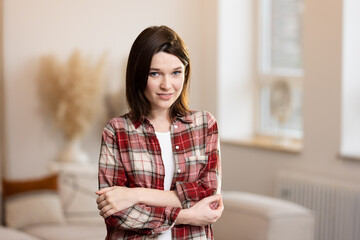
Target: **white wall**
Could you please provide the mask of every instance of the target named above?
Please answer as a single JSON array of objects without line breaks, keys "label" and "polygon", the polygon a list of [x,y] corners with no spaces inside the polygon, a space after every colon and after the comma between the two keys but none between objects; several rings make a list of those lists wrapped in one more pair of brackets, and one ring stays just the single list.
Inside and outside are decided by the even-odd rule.
[{"label": "white wall", "polygon": [[[37,0],[4,0],[4,64],[5,114],[7,153],[7,166],[6,173],[8,177],[16,178],[42,175],[48,173],[47,164],[55,159],[57,153],[62,143],[61,139],[39,113],[39,102],[35,83],[38,72],[39,57],[52,53],[64,61],[74,49],[79,49],[85,54],[94,58],[98,57],[104,52],[108,53],[108,74],[113,86],[122,79],[124,65],[132,43],[137,35],[146,27],[153,25],[168,25],[180,34],[189,47],[193,68],[193,74],[191,90],[192,107],[196,108],[201,104],[199,74],[200,43],[201,15],[205,13],[201,8],[202,1],[182,0],[171,1],[163,0],[137,0],[127,1],[109,0],[105,1],[97,0],[65,0],[59,1]],[[100,143],[100,133],[104,123],[99,123],[85,138],[84,147],[89,153],[93,162],[97,162]]]}]

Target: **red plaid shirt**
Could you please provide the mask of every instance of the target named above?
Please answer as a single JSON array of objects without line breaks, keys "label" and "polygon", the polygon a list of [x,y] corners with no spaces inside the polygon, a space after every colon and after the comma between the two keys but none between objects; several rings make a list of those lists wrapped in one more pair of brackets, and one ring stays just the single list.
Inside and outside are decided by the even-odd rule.
[{"label": "red plaid shirt", "polygon": [[[163,190],[165,171],[161,156],[161,150],[152,125],[145,117],[142,121],[132,122],[127,114],[123,116],[111,119],[103,130],[101,150],[99,162],[99,189],[116,185],[120,186],[150,188]],[[204,112],[193,112],[184,117],[176,118],[171,126],[171,135],[172,145],[175,162],[175,171],[172,183],[171,189],[176,191],[181,202],[183,208],[189,208],[202,199],[220,191],[221,164],[220,160],[217,121],[210,113]],[[206,226],[174,225],[181,208],[167,207],[155,207],[137,204],[131,207],[118,212],[106,219],[107,233],[106,239],[144,239],[156,237],[165,230],[172,228],[172,239],[213,239],[212,229],[210,225]]]}]

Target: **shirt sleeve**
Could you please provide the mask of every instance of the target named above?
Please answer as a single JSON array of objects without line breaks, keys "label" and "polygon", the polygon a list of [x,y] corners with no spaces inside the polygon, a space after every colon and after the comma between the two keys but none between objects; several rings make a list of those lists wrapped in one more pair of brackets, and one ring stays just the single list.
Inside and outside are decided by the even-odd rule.
[{"label": "shirt sleeve", "polygon": [[205,141],[206,148],[205,153],[207,157],[207,164],[202,170],[197,181],[191,182],[176,182],[176,190],[179,198],[181,202],[183,208],[188,208],[192,207],[195,203],[206,197],[213,195],[220,192],[221,188],[221,166],[220,149],[220,145],[218,137],[218,128],[217,123],[215,119],[212,115],[208,114],[208,122],[206,134]]},{"label": "shirt sleeve", "polygon": [[[129,231],[134,231],[146,235],[157,235],[170,228],[175,224],[175,221],[180,210],[180,208],[165,207],[154,207],[138,204],[118,212],[107,218],[105,220],[106,225],[113,228],[120,228]],[[122,163],[119,148],[121,141],[117,141],[113,128],[108,124],[105,128],[102,135],[101,151],[100,152],[98,177],[99,183],[99,189],[114,186],[127,186],[127,181],[126,172]]]}]

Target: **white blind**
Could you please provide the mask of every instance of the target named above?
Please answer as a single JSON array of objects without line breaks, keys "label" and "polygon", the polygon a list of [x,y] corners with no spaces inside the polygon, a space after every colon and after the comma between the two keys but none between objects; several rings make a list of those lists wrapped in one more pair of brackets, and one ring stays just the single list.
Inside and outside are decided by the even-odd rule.
[{"label": "white blind", "polygon": [[269,28],[267,31],[269,35],[265,41],[269,41],[270,43],[265,51],[268,51],[269,63],[269,67],[272,69],[302,69],[302,18],[303,0],[263,0],[269,2],[263,5],[271,9],[263,9],[268,12],[263,15],[268,16],[268,20],[265,20],[264,28]]},{"label": "white blind", "polygon": [[[261,44],[261,62],[259,74],[260,89],[259,93],[260,99],[260,130],[261,134],[280,135],[285,135],[289,137],[302,138],[302,95],[303,59],[302,36],[303,38],[303,4],[304,0],[262,0],[260,17],[261,21],[261,32],[260,36]],[[287,82],[290,87],[290,108],[288,116],[285,121],[280,122],[270,111],[270,106],[271,84],[280,79]]]}]

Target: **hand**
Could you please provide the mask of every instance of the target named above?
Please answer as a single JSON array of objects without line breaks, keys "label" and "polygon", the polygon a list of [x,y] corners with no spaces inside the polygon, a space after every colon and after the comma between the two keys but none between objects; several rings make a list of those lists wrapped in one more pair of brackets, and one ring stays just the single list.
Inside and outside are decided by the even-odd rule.
[{"label": "hand", "polygon": [[137,203],[135,197],[135,195],[131,188],[124,187],[118,186],[114,186],[112,187],[104,188],[96,192],[99,196],[97,199],[98,208],[100,211],[100,215],[104,218],[106,218],[121,210],[128,208]]},{"label": "hand", "polygon": [[[186,224],[196,226],[205,226],[216,222],[220,217],[222,213],[224,208],[221,195],[217,194],[203,199],[190,208],[181,210],[176,221],[176,224]],[[218,207],[213,207],[216,206]]]}]

